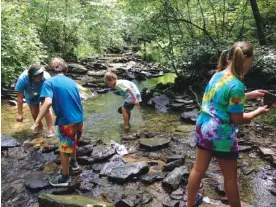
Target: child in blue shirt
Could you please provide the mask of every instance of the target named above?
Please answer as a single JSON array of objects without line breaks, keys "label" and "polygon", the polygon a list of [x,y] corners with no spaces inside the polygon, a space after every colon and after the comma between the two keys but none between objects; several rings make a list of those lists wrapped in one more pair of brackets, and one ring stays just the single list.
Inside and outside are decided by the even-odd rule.
[{"label": "child in blue shirt", "polygon": [[[19,77],[17,81],[15,89],[17,92],[17,97],[18,103],[17,107],[18,109],[18,113],[16,119],[17,122],[22,122],[23,120],[23,97],[24,99],[24,96],[26,101],[29,106],[32,116],[34,120],[37,118],[39,112],[40,102],[41,102],[40,98],[40,94],[42,86],[42,85],[46,79],[52,78],[48,72],[44,71],[44,67],[37,65],[32,65],[29,69],[24,71]],[[46,122],[48,127],[48,131],[46,137],[53,137],[54,135],[53,127],[52,116],[51,110],[48,110],[45,115]],[[43,126],[42,122],[40,122],[36,132],[41,133],[43,133]]]},{"label": "child in blue shirt", "polygon": [[[54,58],[49,62],[49,67],[52,72],[54,76],[50,79],[45,81],[42,88],[41,92],[40,97],[45,99],[44,103],[36,120],[34,124],[31,129],[35,130],[39,126],[39,122],[45,114],[51,105],[55,113],[56,117],[55,125],[58,125],[59,147],[61,164],[62,166],[62,173],[56,176],[49,181],[52,186],[68,186],[71,182],[71,178],[69,174],[69,167],[74,171],[78,171],[79,167],[76,159],[76,155],[77,145],[79,141],[82,134],[83,124],[83,110],[79,93],[76,83],[71,79],[64,75],[67,71],[67,64],[63,59],[59,58]],[[69,158],[71,154],[71,159],[69,164]]]}]

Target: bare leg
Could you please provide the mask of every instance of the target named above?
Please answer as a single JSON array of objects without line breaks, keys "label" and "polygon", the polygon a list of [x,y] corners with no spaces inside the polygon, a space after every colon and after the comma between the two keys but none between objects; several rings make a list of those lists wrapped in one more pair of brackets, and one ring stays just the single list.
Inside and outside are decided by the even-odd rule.
[{"label": "bare leg", "polygon": [[63,175],[65,176],[69,175],[69,154],[67,153],[60,152],[60,157],[62,169]]},{"label": "bare leg", "polygon": [[124,125],[125,129],[128,129],[129,127],[129,122],[130,116],[129,118],[130,114],[123,106],[122,108],[122,116],[123,114]]},{"label": "bare leg", "polygon": [[210,162],[212,158],[212,153],[208,151],[197,148],[196,155],[196,159],[195,164],[189,176],[188,185],[188,196],[187,207],[191,207],[194,206],[196,197],[200,184],[201,180],[205,173],[208,168]]},{"label": "bare leg", "polygon": [[75,161],[76,161],[76,150],[72,152],[71,155],[71,159]]},{"label": "bare leg", "polygon": [[[29,106],[32,116],[34,120],[35,121],[39,113],[39,104],[30,104]],[[41,121],[39,124],[39,129],[43,129],[43,125]]]},{"label": "bare leg", "polygon": [[237,177],[237,160],[226,160],[218,159],[218,163],[220,168],[222,171],[224,178],[224,185],[226,193],[229,203],[231,207],[241,207],[239,192]]},{"label": "bare leg", "polygon": [[50,109],[46,112],[45,117],[45,119],[47,124],[48,130],[48,132],[53,132],[53,119],[51,109]]}]

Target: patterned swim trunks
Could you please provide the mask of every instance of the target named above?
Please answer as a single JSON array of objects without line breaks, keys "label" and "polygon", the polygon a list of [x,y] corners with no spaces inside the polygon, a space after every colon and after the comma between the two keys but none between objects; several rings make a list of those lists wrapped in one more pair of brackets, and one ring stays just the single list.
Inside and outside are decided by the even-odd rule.
[{"label": "patterned swim trunks", "polygon": [[81,122],[79,123],[67,125],[62,125],[58,126],[59,142],[59,148],[60,152],[67,153],[71,153],[75,151],[76,151],[77,145],[79,141],[82,134],[83,127],[83,123]]}]

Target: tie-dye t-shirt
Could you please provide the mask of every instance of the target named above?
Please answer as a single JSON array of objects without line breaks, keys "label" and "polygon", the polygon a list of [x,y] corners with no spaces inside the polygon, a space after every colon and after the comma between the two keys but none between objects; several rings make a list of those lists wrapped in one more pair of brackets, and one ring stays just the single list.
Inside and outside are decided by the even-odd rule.
[{"label": "tie-dye t-shirt", "polygon": [[223,72],[218,72],[214,74],[207,86],[203,97],[200,114],[196,123],[196,131],[195,136],[197,144],[205,148],[209,149],[213,151],[230,152],[238,152],[237,131],[237,126],[233,125],[231,121],[230,113],[243,113],[244,109],[244,103],[245,99],[244,86],[242,82],[232,74],[226,74]]}]

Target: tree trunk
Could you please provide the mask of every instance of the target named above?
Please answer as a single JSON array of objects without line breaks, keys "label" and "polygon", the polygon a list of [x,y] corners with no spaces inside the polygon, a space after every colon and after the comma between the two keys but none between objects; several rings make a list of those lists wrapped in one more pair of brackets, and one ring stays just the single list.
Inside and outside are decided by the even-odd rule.
[{"label": "tree trunk", "polygon": [[252,9],[256,24],[257,28],[258,37],[260,45],[266,45],[266,41],[263,28],[262,25],[261,18],[258,7],[257,2],[256,0],[250,0],[251,7]]}]

